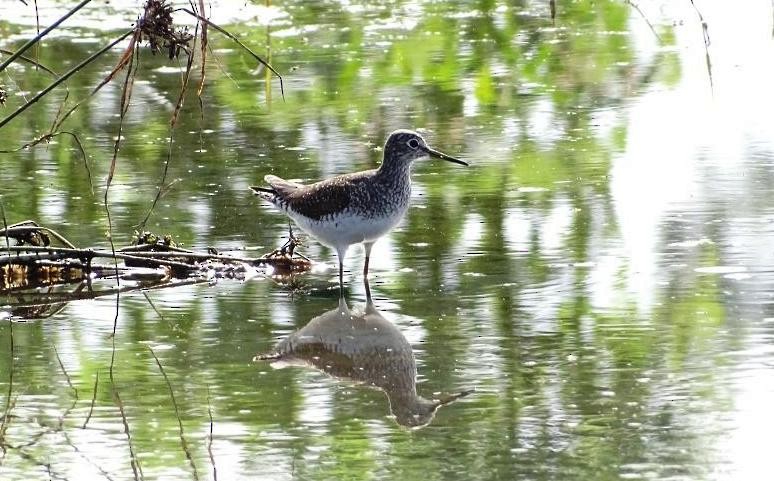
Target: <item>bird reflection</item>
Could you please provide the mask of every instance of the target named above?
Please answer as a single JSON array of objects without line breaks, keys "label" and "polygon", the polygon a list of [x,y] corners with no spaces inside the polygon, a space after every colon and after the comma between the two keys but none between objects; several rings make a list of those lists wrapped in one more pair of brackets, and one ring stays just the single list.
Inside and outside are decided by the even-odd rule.
[{"label": "bird reflection", "polygon": [[300,365],[311,366],[337,378],[366,384],[384,391],[389,401],[390,410],[399,425],[415,428],[427,425],[440,407],[473,392],[469,391],[440,396],[436,399],[426,399],[417,394],[416,385],[417,370],[414,355],[410,345],[397,326],[383,317],[373,303],[367,279],[365,283],[367,302],[363,312],[351,311],[343,297],[340,297],[338,307],[313,318],[307,325],[285,338],[269,353],[256,356],[256,360],[270,361],[275,368],[287,365]]}]

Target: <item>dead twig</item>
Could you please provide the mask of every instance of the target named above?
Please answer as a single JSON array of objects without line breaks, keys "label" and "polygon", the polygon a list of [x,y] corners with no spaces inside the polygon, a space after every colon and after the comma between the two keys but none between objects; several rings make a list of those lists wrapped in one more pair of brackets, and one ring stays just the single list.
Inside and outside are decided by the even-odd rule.
[{"label": "dead twig", "polygon": [[[69,242],[66,238],[54,230],[44,226],[39,225],[33,221],[25,221],[3,228],[0,233],[6,236],[6,238],[11,237],[18,241],[22,241],[26,240],[33,245],[40,245],[29,241],[29,234],[40,236],[41,232],[45,232],[53,236],[68,248],[75,249],[75,246]],[[50,242],[47,236],[39,240],[47,247]],[[28,236],[20,236],[20,234],[28,234]],[[7,242],[7,247],[11,246]]]}]

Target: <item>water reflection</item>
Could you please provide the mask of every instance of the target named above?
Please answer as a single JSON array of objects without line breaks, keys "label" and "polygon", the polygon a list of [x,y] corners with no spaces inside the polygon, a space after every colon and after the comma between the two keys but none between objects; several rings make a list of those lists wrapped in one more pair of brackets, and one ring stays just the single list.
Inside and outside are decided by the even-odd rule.
[{"label": "water reflection", "polygon": [[395,324],[385,318],[375,307],[367,278],[364,280],[367,302],[362,310],[350,310],[343,296],[339,298],[338,306],[313,318],[303,327],[282,340],[271,352],[256,356],[256,360],[270,361],[273,367],[283,367],[295,365],[310,366],[339,379],[357,382],[382,390],[387,396],[391,413],[398,424],[414,428],[423,427],[430,423],[439,408],[473,392],[465,391],[427,399],[417,393],[416,384],[417,371],[414,353],[407,339]]}]

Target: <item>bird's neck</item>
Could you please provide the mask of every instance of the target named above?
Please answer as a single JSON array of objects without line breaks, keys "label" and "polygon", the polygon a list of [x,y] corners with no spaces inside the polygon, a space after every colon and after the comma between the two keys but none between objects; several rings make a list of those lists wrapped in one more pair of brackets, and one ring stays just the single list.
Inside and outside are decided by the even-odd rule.
[{"label": "bird's neck", "polygon": [[386,158],[377,171],[377,176],[384,181],[402,181],[409,177],[411,172],[411,162],[406,162],[399,159],[394,159]]}]

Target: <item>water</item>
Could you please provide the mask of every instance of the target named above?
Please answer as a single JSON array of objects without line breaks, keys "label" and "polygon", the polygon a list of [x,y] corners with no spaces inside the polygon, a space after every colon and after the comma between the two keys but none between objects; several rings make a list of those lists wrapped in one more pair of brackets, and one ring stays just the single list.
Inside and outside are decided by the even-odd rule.
[{"label": "water", "polygon": [[[410,430],[397,423],[384,392],[298,366],[277,369],[252,359],[338,304],[335,254],[308,239],[302,250],[318,262],[313,272],[295,279],[295,292],[260,275],[244,282],[229,280],[145,292],[113,296],[67,303],[46,318],[10,321],[0,323],[0,402],[5,416],[1,479],[133,479],[132,452],[144,479],[555,479],[767,480],[773,466],[768,452],[774,395],[773,226],[772,17],[769,2],[729,5],[698,4],[710,32],[711,80],[700,25],[689,2],[640,2],[661,40],[626,2],[610,1],[559,3],[556,27],[550,21],[547,2],[339,4],[313,7],[304,2],[249,7],[236,3],[214,8],[215,17],[262,56],[270,40],[272,61],[285,78],[286,100],[243,51],[213,33],[202,112],[191,88],[175,135],[167,183],[176,181],[155,208],[147,227],[199,251],[211,246],[233,254],[261,254],[284,243],[287,221],[246,189],[269,173],[307,181],[377,165],[383,140],[394,128],[422,128],[433,146],[471,162],[470,169],[430,160],[415,166],[413,205],[401,226],[374,246],[370,275],[375,307],[409,343],[416,363],[418,394],[429,399],[473,389],[474,393],[439,409],[428,426]],[[109,248],[102,196],[118,125],[119,86],[111,83],[64,124],[84,141],[94,185],[93,196],[83,161],[68,138],[0,157],[1,199],[9,222],[32,219],[56,229],[79,246]],[[109,197],[115,241],[124,246],[150,207],[166,157],[169,120],[180,84],[177,63],[144,52]],[[99,6],[73,18],[40,49],[40,61],[61,73],[125,29],[137,15],[132,2],[115,4],[107,22]],[[0,150],[19,147],[50,127],[64,93],[60,91],[0,130]],[[2,0],[1,47],[13,49],[34,30],[33,8]],[[37,92],[49,79],[26,66],[2,75],[10,96],[3,117],[21,103],[18,91]],[[361,253],[353,248],[346,263],[347,303],[356,310],[365,304]],[[83,98],[115,64],[117,52],[69,82],[71,98]],[[40,5],[44,22],[62,15],[61,5]],[[108,368],[116,345],[112,383]]]}]

